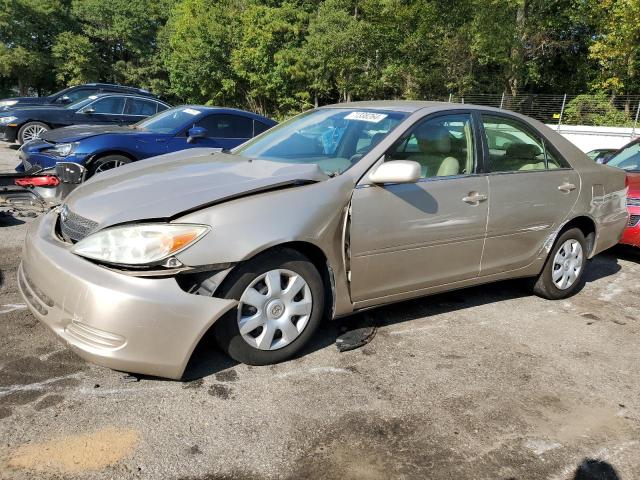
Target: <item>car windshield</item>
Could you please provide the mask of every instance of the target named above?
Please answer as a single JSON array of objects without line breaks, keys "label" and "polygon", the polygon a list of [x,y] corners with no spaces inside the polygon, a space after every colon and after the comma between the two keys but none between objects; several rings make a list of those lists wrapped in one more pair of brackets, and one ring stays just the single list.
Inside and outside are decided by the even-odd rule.
[{"label": "car windshield", "polygon": [[171,133],[178,129],[191,120],[195,122],[202,113],[202,112],[196,109],[188,107],[178,107],[169,109],[143,120],[132,126],[132,128],[157,133]]},{"label": "car windshield", "polygon": [[87,105],[97,99],[98,97],[94,95],[91,95],[91,96],[70,104],[64,107],[64,108],[68,109],[75,110],[79,109]]},{"label": "car windshield", "polygon": [[341,108],[324,108],[304,113],[267,131],[267,132],[235,149],[233,153],[250,158],[289,163],[317,164],[322,171],[329,175],[341,174],[358,161],[406,117],[406,113],[382,110]]},{"label": "car windshield", "polygon": [[620,168],[626,171],[631,171],[636,172],[640,171],[640,141],[625,148],[609,160],[606,164],[609,166]]}]

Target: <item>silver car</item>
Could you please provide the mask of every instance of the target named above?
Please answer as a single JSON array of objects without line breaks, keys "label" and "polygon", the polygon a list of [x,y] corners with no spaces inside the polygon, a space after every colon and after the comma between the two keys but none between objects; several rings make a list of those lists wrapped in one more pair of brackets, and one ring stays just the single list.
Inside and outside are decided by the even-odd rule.
[{"label": "silver car", "polygon": [[138,162],[94,177],[68,197],[66,204],[36,221],[27,235],[19,275],[20,290],[33,313],[81,356],[114,369],[179,379],[197,343],[211,329],[221,348],[237,361],[258,365],[282,361],[297,353],[320,327],[323,318],[334,319],[379,305],[508,278],[531,277],[534,293],[551,300],[566,297],[580,288],[588,259],[617,243],[627,223],[625,172],[594,163],[565,139],[535,120],[498,109],[442,103],[389,101],[340,104],[308,111],[266,132],[229,153],[197,148]]}]

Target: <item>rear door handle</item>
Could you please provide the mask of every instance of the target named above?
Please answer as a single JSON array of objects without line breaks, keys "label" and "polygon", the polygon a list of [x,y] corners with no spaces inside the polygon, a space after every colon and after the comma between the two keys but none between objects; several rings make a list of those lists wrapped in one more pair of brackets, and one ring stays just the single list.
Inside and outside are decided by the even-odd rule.
[{"label": "rear door handle", "polygon": [[566,182],[559,186],[558,185],[558,190],[559,190],[565,193],[569,193],[577,188],[576,185],[569,183]]},{"label": "rear door handle", "polygon": [[462,200],[464,202],[472,205],[476,205],[480,202],[486,201],[488,198],[488,196],[484,194],[481,194],[477,192],[470,192],[468,196],[463,197]]}]

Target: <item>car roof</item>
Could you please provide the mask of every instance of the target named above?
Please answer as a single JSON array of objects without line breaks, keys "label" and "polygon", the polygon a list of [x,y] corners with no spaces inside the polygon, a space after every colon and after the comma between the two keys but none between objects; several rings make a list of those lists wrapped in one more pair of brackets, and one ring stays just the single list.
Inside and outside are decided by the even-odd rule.
[{"label": "car roof", "polygon": [[256,119],[263,120],[267,120],[271,122],[278,123],[273,120],[269,118],[256,113],[244,110],[228,107],[211,106],[199,105],[180,105],[173,108],[190,108],[198,110],[204,113],[216,113],[235,114],[239,114],[244,116],[248,116]]},{"label": "car roof", "polygon": [[101,98],[114,96],[123,97],[138,98],[142,100],[158,102],[168,106],[171,106],[163,101],[157,98],[133,93],[117,92],[109,92],[105,93],[99,93],[91,95],[85,99],[97,99]]},{"label": "car roof", "polygon": [[148,93],[152,93],[147,90],[137,87],[122,85],[107,83],[85,83],[87,84],[78,85],[78,87],[87,86],[107,88],[114,88],[126,90],[131,90]]},{"label": "car roof", "polygon": [[379,101],[364,101],[348,102],[328,105],[320,108],[364,108],[382,110],[406,112],[412,113],[418,110],[426,108],[447,108],[454,107],[461,104],[455,104],[446,102],[428,101],[391,100],[383,100]]}]

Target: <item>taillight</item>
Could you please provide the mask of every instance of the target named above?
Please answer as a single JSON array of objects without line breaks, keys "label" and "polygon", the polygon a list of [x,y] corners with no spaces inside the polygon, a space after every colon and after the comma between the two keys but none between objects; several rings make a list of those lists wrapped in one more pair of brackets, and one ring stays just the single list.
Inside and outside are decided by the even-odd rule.
[{"label": "taillight", "polygon": [[46,176],[40,176],[28,177],[20,178],[15,180],[15,184],[19,186],[28,187],[53,187],[58,186],[60,183],[59,177],[48,175]]}]

